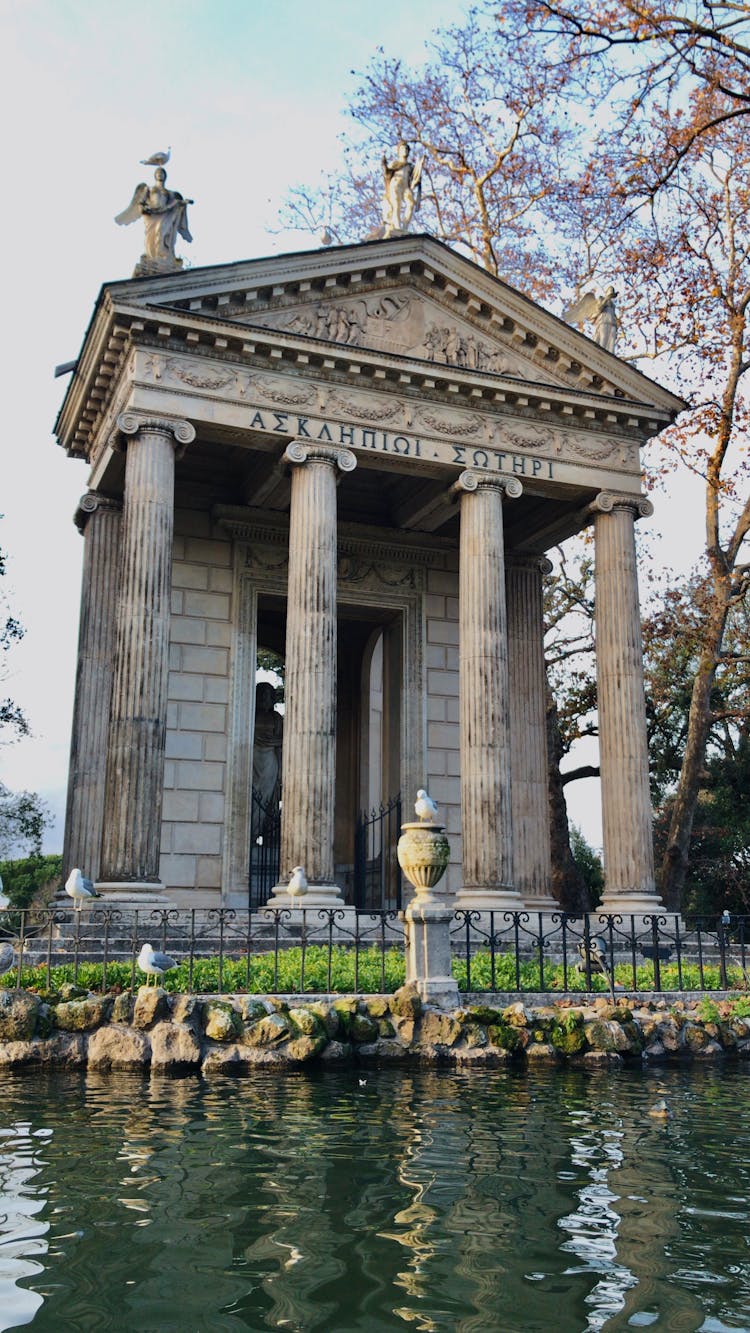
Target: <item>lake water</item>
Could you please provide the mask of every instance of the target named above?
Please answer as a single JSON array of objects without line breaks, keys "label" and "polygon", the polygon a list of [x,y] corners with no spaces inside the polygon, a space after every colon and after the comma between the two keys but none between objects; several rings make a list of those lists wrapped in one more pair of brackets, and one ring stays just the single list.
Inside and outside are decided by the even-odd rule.
[{"label": "lake water", "polygon": [[[330,1333],[435,1330],[467,1333],[562,1333],[651,1327],[669,1333],[750,1329],[750,1069],[695,1069],[664,1072],[319,1070],[210,1082],[120,1076],[0,1075],[0,1329],[71,1330],[298,1330]],[[664,1097],[672,1118],[655,1120],[647,1112]]]}]

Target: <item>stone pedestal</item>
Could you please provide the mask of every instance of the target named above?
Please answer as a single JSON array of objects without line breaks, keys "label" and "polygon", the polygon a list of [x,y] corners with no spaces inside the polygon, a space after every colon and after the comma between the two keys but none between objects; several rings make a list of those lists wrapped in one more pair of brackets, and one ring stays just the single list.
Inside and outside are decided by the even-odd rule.
[{"label": "stone pedestal", "polygon": [[524,903],[513,882],[509,687],[502,502],[504,492],[513,498],[523,492],[520,482],[466,471],[455,484],[461,499],[459,592],[460,645],[460,734],[463,854],[463,885],[455,903],[458,908],[484,911],[523,910]]},{"label": "stone pedestal", "polygon": [[115,612],[119,582],[121,503],[95,492],[89,492],[80,499],[75,521],[84,538],[84,550],[75,703],[73,718],[63,854],[63,879],[76,866],[87,877],[96,880],[99,875],[103,824],[108,728],[111,698],[115,633]]},{"label": "stone pedestal", "polygon": [[641,629],[634,530],[635,515],[650,515],[654,510],[646,498],[601,493],[595,502],[597,676],[605,880],[601,912],[643,914],[664,910],[655,889]]},{"label": "stone pedestal", "polygon": [[459,1003],[458,989],[451,969],[450,927],[454,917],[454,907],[434,896],[433,891],[445,872],[450,856],[450,849],[443,825],[425,822],[403,824],[397,850],[399,863],[406,878],[417,893],[402,914],[405,928],[406,980],[415,984],[423,1001],[447,1009],[455,1009]]},{"label": "stone pedestal", "polygon": [[282,760],[281,875],[269,901],[269,907],[300,907],[286,892],[289,875],[296,864],[304,867],[309,887],[304,907],[342,907],[343,899],[334,872],[337,623],[337,534],[336,489],[338,471],[350,472],[357,466],[353,452],[323,445],[304,445],[296,441],[287,448],[284,459],[292,468],[286,644],[286,696]]},{"label": "stone pedestal", "polygon": [[127,412],[118,419],[118,428],[127,441],[120,583],[107,767],[101,873],[97,886],[104,894],[153,894],[158,887],[167,697],[171,567],[173,538],[175,445],[185,446],[195,438],[194,427],[185,421],[145,418]]},{"label": "stone pedestal", "polygon": [[506,562],[506,579],[510,696],[513,702],[510,715],[511,799],[513,835],[513,883],[529,911],[559,911],[559,905],[550,893],[551,861],[544,649],[543,578],[553,568],[544,556],[511,556]]}]

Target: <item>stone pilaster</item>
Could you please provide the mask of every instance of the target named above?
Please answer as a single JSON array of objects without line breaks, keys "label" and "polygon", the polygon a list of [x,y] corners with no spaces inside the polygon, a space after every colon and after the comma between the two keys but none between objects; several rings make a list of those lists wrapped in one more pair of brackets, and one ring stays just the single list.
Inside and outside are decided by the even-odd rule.
[{"label": "stone pilaster", "polygon": [[481,910],[523,910],[523,902],[513,884],[509,695],[502,500],[504,493],[513,498],[523,491],[517,479],[501,479],[466,470],[455,485],[461,502],[459,590],[460,682],[460,751],[462,806],[463,881],[456,906]]},{"label": "stone pilaster", "polygon": [[550,892],[551,874],[544,648],[543,578],[553,567],[543,556],[510,556],[506,563],[506,578],[509,666],[512,828],[513,832],[513,882],[529,911],[556,911],[559,907]]},{"label": "stone pilaster", "polygon": [[195,437],[194,427],[185,421],[142,417],[126,412],[118,418],[118,428],[126,442],[125,490],[123,504],[121,569],[108,752],[100,888],[134,892],[158,884],[167,700],[171,568],[173,540],[175,448],[187,446]]},{"label": "stone pilaster", "polygon": [[334,840],[337,634],[337,514],[336,499],[337,471],[350,472],[356,467],[356,456],[346,449],[295,442],[288,447],[283,458],[292,468],[289,549],[286,647],[286,698],[282,766],[281,877],[269,905],[290,905],[286,887],[291,869],[302,864],[311,888],[298,905],[306,908],[342,904],[341,891],[334,883]]},{"label": "stone pilaster", "polygon": [[115,633],[115,611],[119,581],[121,503],[91,490],[81,498],[75,517],[84,545],[76,686],[72,729],[63,856],[63,878],[76,866],[87,876],[95,880],[99,874],[103,820],[108,728],[111,696]]},{"label": "stone pilaster", "polygon": [[601,909],[608,912],[640,913],[658,911],[663,906],[655,891],[645,702],[634,524],[637,515],[650,515],[654,510],[646,498],[601,493],[594,502],[596,567],[596,640],[599,730],[605,878],[605,890]]}]

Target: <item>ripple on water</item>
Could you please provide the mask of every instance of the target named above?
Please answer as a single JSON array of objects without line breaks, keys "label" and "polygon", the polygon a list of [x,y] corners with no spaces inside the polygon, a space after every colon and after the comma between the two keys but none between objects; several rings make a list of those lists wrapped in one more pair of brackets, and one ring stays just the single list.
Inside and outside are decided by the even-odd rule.
[{"label": "ripple on water", "polygon": [[750,1195],[750,1114],[745,1070],[660,1072],[659,1081],[673,1114],[667,1123],[648,1118],[656,1080],[640,1071],[535,1073],[372,1070],[363,1089],[356,1071],[261,1075],[235,1082],[87,1076],[6,1076],[0,1120],[0,1330],[32,1323],[39,1330],[301,1330],[455,1330],[459,1333],[582,1333],[586,1330],[655,1327],[672,1333],[750,1329],[747,1199]]}]

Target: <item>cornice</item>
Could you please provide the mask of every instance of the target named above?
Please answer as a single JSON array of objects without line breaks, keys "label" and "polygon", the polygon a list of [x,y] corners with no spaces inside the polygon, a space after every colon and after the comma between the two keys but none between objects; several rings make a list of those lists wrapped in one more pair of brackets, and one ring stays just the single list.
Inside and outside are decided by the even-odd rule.
[{"label": "cornice", "polygon": [[[337,549],[339,555],[398,562],[403,561],[428,567],[442,561],[446,553],[456,551],[456,542],[450,539],[433,537],[427,534],[403,532],[390,534],[381,529],[340,522],[337,527]],[[289,539],[288,521],[279,521],[269,516],[266,511],[250,507],[215,505],[212,510],[212,518],[238,542],[261,542],[286,547]]]}]

